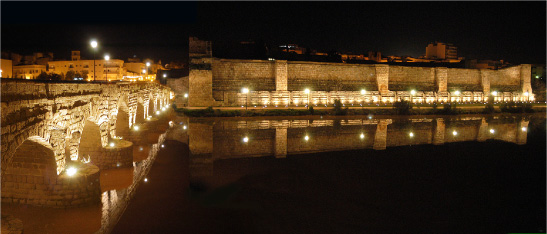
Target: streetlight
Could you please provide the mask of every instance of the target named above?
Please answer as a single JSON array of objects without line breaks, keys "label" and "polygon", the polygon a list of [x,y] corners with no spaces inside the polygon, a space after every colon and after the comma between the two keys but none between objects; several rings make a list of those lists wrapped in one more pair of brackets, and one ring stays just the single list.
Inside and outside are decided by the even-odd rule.
[{"label": "streetlight", "polygon": [[308,110],[310,108],[309,105],[310,94],[310,90],[307,88],[306,87],[305,92],[307,95],[307,102]]},{"label": "streetlight", "polygon": [[[365,95],[366,94],[366,90],[365,89],[361,89],[360,93],[362,94],[360,95]],[[364,104],[363,106],[364,100],[363,102],[364,98],[363,96],[362,98],[362,102],[361,100],[362,105],[361,103],[362,109],[364,109]]]},{"label": "streetlight", "polygon": [[416,93],[416,91],[415,90],[411,90],[410,102],[412,103],[413,99],[413,97]]},{"label": "streetlight", "polygon": [[168,76],[165,74],[163,74],[163,78],[166,78]]},{"label": "streetlight", "polygon": [[245,99],[245,110],[247,110],[247,107],[248,103],[247,103],[249,100],[249,90],[248,88],[244,88],[240,90],[242,91],[241,92],[246,94]]},{"label": "streetlight", "polygon": [[96,49],[98,45],[98,42],[96,40],[92,40],[90,43],[90,44],[93,49],[94,65],[94,69],[93,80],[95,81],[96,76],[95,69],[95,57]]},{"label": "streetlight", "polygon": [[105,55],[104,57],[105,61],[105,65],[104,63],[106,74],[106,80],[108,80],[109,82],[108,76],[108,72],[107,61],[111,60],[110,59],[110,56],[109,55]]}]

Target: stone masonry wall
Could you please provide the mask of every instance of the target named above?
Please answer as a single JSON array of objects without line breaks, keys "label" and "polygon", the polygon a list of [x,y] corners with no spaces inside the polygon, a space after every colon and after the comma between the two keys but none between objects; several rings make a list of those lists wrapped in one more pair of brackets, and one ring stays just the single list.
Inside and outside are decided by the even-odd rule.
[{"label": "stone masonry wall", "polygon": [[[418,92],[433,92],[427,100],[438,101],[448,100],[449,92],[459,91],[472,101],[482,101],[483,95],[477,93],[493,90],[504,92],[513,92],[512,97],[519,98],[527,91],[531,92],[530,79],[529,75],[531,67],[527,65],[523,65],[497,70],[490,70],[446,68],[408,67],[379,64],[374,65],[293,61],[284,61],[236,60],[211,58],[213,59],[194,59],[197,65],[190,69],[189,84],[189,106],[238,106],[245,105],[247,98],[251,105],[277,105],[283,103],[287,105],[297,105],[302,103],[300,92],[309,88],[314,96],[320,92],[325,92],[325,103],[333,103],[332,92],[340,92],[333,96],[342,96],[347,100],[395,101],[400,92],[409,92],[412,88]],[[249,88],[250,92],[249,97],[241,92],[242,87]],[[365,97],[358,92],[364,88],[371,97]],[[322,104],[321,98],[313,100]],[[252,101],[251,95],[258,96]],[[480,96],[480,100],[472,96]]]}]

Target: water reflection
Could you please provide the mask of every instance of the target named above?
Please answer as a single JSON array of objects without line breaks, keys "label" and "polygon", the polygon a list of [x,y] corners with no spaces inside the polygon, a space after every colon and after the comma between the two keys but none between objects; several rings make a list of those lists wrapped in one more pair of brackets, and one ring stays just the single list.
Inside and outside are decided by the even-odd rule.
[{"label": "water reflection", "polygon": [[136,146],[138,152],[142,152],[147,147],[149,150],[146,158],[138,157],[134,162],[132,168],[105,170],[101,172],[101,199],[102,205],[101,228],[97,233],[110,233],[122,215],[141,182],[147,182],[146,176],[148,173],[166,137],[167,133],[163,133],[158,138],[158,142],[148,147],[142,146]]},{"label": "water reflection", "polygon": [[523,116],[500,116],[496,117],[478,116],[462,116],[435,118],[396,118],[374,119],[369,117],[350,119],[317,119],[251,120],[243,121],[235,119],[220,120],[193,118],[187,119],[188,124],[189,146],[192,155],[190,168],[194,176],[208,175],[212,173],[213,162],[218,159],[271,156],[282,157],[293,154],[363,149],[384,150],[389,147],[432,144],[439,145],[455,142],[497,140],[518,144],[526,144],[527,138],[526,130],[529,124],[529,117]]}]

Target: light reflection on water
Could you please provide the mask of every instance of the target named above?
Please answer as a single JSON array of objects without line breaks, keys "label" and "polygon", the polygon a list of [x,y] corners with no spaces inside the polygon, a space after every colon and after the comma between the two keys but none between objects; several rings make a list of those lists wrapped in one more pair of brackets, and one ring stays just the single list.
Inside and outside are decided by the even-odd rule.
[{"label": "light reflection on water", "polygon": [[146,158],[141,161],[134,161],[133,168],[107,170],[101,171],[101,201],[102,205],[101,228],[97,233],[107,233],[111,232],[115,225],[121,217],[138,188],[140,184],[144,181],[160,149],[160,145],[162,145],[166,138],[167,133],[164,133],[159,136],[158,142],[151,146]]},{"label": "light reflection on water", "polygon": [[389,147],[433,144],[439,145],[457,142],[497,140],[521,145],[527,142],[527,129],[530,122],[530,116],[467,116],[411,118],[370,118],[370,116],[358,118],[332,119],[321,118],[309,119],[252,119],[248,120],[234,119],[221,119],[187,118],[190,153],[191,151],[190,168],[192,176],[206,176],[213,174],[213,161],[221,159],[272,156],[283,159],[286,155],[349,150],[384,150]]}]

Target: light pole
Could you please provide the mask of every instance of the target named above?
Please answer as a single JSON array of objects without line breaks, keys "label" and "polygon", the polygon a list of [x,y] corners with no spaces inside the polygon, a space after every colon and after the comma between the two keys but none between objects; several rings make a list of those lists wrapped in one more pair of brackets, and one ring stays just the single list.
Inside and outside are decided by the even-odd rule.
[{"label": "light pole", "polygon": [[107,63],[110,59],[110,56],[109,55],[105,55],[104,57],[105,61],[104,66],[105,66],[106,78],[107,81],[111,81],[108,79],[108,70]]},{"label": "light pole", "polygon": [[146,67],[147,73],[147,77],[148,75],[150,64],[150,62],[146,62],[146,65],[147,69]]},{"label": "light pole", "polygon": [[310,90],[306,88],[305,91],[305,92],[307,95],[307,107],[309,110],[310,106],[310,102],[309,104],[310,98]]},{"label": "light pole", "polygon": [[93,48],[93,55],[94,67],[93,80],[94,82],[96,77],[95,62],[95,56],[97,45],[98,47],[98,42],[94,40],[93,39],[90,43],[92,48]]},{"label": "light pole", "polygon": [[362,102],[361,100],[362,105],[361,103],[362,109],[364,109],[364,104],[363,106],[364,101],[363,103],[364,97],[365,93],[366,95],[366,90],[365,89],[361,89],[361,91],[360,92],[363,97],[362,98]]},{"label": "light pole", "polygon": [[249,89],[247,88],[243,88],[242,91],[242,93],[246,94],[246,103],[245,107],[247,111],[248,101],[248,97]]},{"label": "light pole", "polygon": [[[143,76],[145,76],[146,72],[146,70],[144,68],[142,71]],[[145,80],[144,77],[143,80]]]}]

